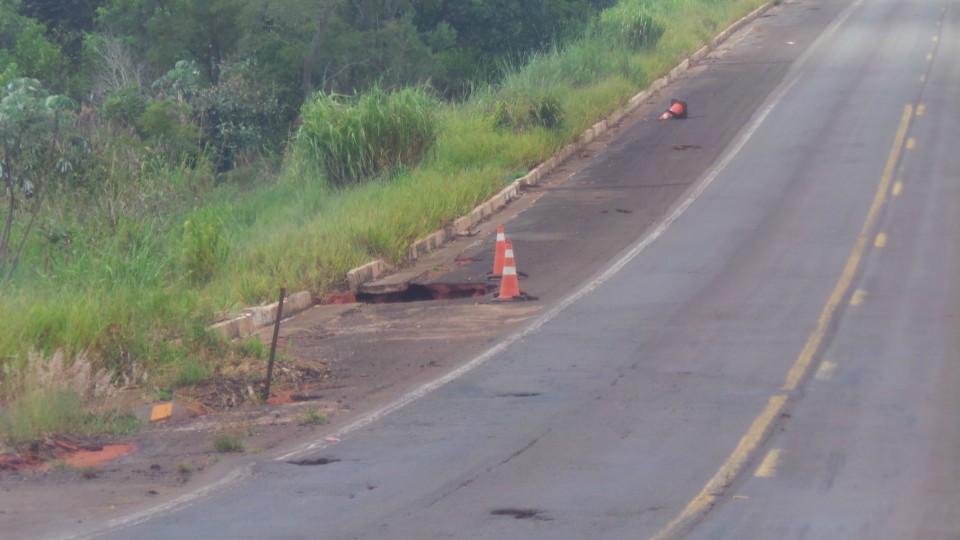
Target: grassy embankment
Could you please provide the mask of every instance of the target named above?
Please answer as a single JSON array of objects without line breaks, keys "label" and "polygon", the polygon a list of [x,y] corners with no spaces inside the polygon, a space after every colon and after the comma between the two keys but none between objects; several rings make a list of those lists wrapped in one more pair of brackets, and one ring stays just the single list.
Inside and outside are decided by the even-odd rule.
[{"label": "grassy embankment", "polygon": [[[272,301],[279,287],[320,291],[342,285],[346,271],[377,257],[400,262],[409,243],[460,216],[569,142],[691,52],[708,42],[720,29],[761,4],[764,0],[665,0],[647,3],[626,0],[602,15],[602,23],[585,38],[554,51],[533,55],[524,65],[511,67],[501,85],[479,88],[466,103],[422,103],[436,141],[418,165],[394,169],[378,178],[336,189],[317,157],[317,139],[302,133],[294,138],[277,173],[259,173],[217,184],[208,167],[129,163],[121,146],[104,145],[112,154],[99,171],[102,184],[82,195],[65,192],[51,198],[44,229],[35,232],[13,283],[0,293],[0,447],[46,433],[128,429],[130,423],[101,405],[81,405],[109,402],[105,377],[157,390],[191,384],[208,376],[214,367],[258,348],[229,345],[206,330],[215,317],[230,315],[243,306]],[[68,361],[50,362],[59,350]]]}]

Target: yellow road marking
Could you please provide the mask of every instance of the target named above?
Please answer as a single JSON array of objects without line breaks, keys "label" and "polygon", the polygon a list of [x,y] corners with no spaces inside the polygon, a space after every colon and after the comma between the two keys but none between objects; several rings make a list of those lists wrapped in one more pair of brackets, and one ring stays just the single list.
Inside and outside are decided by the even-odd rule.
[{"label": "yellow road marking", "polygon": [[928,53],[926,58],[927,58],[928,61],[933,60],[934,56],[933,53]]},{"label": "yellow road marking", "polygon": [[857,289],[854,293],[850,303],[850,305],[854,306],[858,306],[862,305],[865,300],[866,296],[866,291],[861,289]]},{"label": "yellow road marking", "polygon": [[732,498],[732,499],[737,500],[749,500],[749,498],[748,496],[740,495],[734,495]]},{"label": "yellow road marking", "polygon": [[833,362],[827,361],[823,361],[815,374],[815,379],[826,381],[831,379],[836,368],[837,364]]},{"label": "yellow road marking", "polygon": [[911,149],[915,148],[916,144],[916,143],[915,139],[911,137],[912,138],[908,138],[906,145],[906,149]]},{"label": "yellow road marking", "polygon": [[787,395],[776,395],[771,397],[766,408],[754,421],[732,454],[700,492],[688,505],[680,515],[654,536],[651,540],[664,540],[687,523],[690,519],[713,506],[722,495],[724,489],[743,472],[750,458],[766,437],[774,421],[781,413],[787,401]]},{"label": "yellow road marking", "polygon": [[807,341],[797,360],[788,373],[783,389],[789,391],[796,389],[808,371],[836,313],[850,287],[868,243],[870,235],[891,183],[913,112],[913,105],[906,105],[903,115],[877,191],[853,250],[834,290],[818,320],[816,328]]},{"label": "yellow road marking", "polygon": [[901,194],[903,190],[903,184],[901,181],[897,181],[894,185],[892,191],[893,196],[897,196]]},{"label": "yellow road marking", "polygon": [[926,75],[924,74],[920,76],[920,82],[925,82],[926,80]]},{"label": "yellow road marking", "polygon": [[[905,108],[895,139],[876,193],[850,256],[834,290],[821,313],[816,326],[787,375],[783,389],[788,392],[796,389],[801,381],[805,378],[843,300],[846,296],[864,254],[881,208],[886,198],[914,111],[913,106],[908,104]],[[671,537],[680,530],[695,523],[697,519],[710,509],[723,494],[724,489],[741,474],[769,434],[775,421],[783,411],[788,401],[788,394],[778,394],[771,397],[765,409],[753,422],[732,453],[697,495],[693,498],[679,515],[653,536],[650,540],[664,540]]]},{"label": "yellow road marking", "polygon": [[874,245],[875,247],[880,248],[885,247],[887,242],[887,235],[884,233],[879,233],[876,237]]},{"label": "yellow road marking", "polygon": [[754,476],[760,478],[770,478],[775,476],[779,462],[781,450],[777,449],[771,449],[768,453],[755,472]]},{"label": "yellow road marking", "polygon": [[923,116],[925,112],[925,105],[923,104],[918,104],[916,110],[916,116]]}]

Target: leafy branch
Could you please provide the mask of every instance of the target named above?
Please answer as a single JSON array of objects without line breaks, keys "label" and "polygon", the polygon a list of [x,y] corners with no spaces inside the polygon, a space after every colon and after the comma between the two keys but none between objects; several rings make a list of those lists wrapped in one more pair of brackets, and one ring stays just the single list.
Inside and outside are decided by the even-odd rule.
[{"label": "leafy branch", "polygon": [[[43,204],[47,182],[57,174],[69,172],[73,167],[65,158],[60,134],[66,118],[71,118],[68,112],[76,107],[75,102],[61,95],[48,95],[36,79],[22,78],[12,81],[3,88],[0,100],[0,140],[3,144],[0,159],[0,175],[5,191],[5,215],[0,233],[0,270],[6,270],[0,288],[5,287],[12,277],[19,263],[21,254]],[[17,221],[27,220],[17,231]]]}]

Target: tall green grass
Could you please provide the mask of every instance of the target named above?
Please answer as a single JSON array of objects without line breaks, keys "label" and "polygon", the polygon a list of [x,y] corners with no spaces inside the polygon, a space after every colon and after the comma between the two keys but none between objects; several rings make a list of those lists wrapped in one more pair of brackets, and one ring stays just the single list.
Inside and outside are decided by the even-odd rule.
[{"label": "tall green grass", "polygon": [[[321,95],[304,108],[303,127],[275,174],[254,172],[255,182],[216,184],[212,165],[201,154],[190,162],[170,162],[146,155],[117,135],[99,142],[100,158],[87,172],[88,184],[53,196],[12,284],[0,292],[0,438],[23,440],[42,432],[68,430],[79,419],[54,413],[76,407],[56,401],[63,391],[30,379],[31,365],[62,352],[68,359],[85,355],[116,384],[133,383],[147,390],[195,382],[238,353],[206,328],[216,319],[237,311],[238,307],[272,301],[279,287],[321,291],[345,285],[345,272],[376,257],[399,263],[409,243],[456,219],[563,146],[715,35],[716,31],[761,4],[761,0],[623,0],[583,37],[505,67],[501,83],[475,88],[470,100],[438,104],[421,88],[388,94],[380,90],[348,100]],[[48,391],[54,412],[34,413]],[[650,37],[637,43],[637,31]],[[90,395],[62,399],[90,400]]]},{"label": "tall green grass", "polygon": [[438,104],[423,88],[408,88],[389,94],[377,86],[359,96],[349,97],[321,93],[310,99],[301,109],[302,122],[298,142],[311,150],[311,157],[322,163],[328,180],[339,187],[355,183],[399,167],[414,167],[434,144],[437,129],[434,114]]}]

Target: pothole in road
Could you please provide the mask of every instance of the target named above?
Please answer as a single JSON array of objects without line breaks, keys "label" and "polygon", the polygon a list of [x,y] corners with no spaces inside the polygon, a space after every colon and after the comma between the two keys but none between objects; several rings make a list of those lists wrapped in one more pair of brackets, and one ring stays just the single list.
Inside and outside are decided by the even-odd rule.
[{"label": "pothole in road", "polygon": [[326,457],[321,458],[311,459],[305,459],[294,461],[289,461],[285,463],[296,465],[303,466],[317,466],[326,465],[339,462],[342,459]]},{"label": "pothole in road", "polygon": [[526,519],[547,520],[549,519],[542,516],[543,510],[515,508],[503,508],[501,509],[496,509],[491,511],[490,514],[496,516],[503,516],[526,520]]},{"label": "pothole in road", "polygon": [[375,304],[400,303],[439,300],[447,300],[480,297],[485,295],[493,289],[485,283],[479,284],[475,283],[449,284],[438,283],[434,284],[409,284],[405,290],[396,292],[384,293],[373,293],[357,292],[356,299],[359,303]]}]

